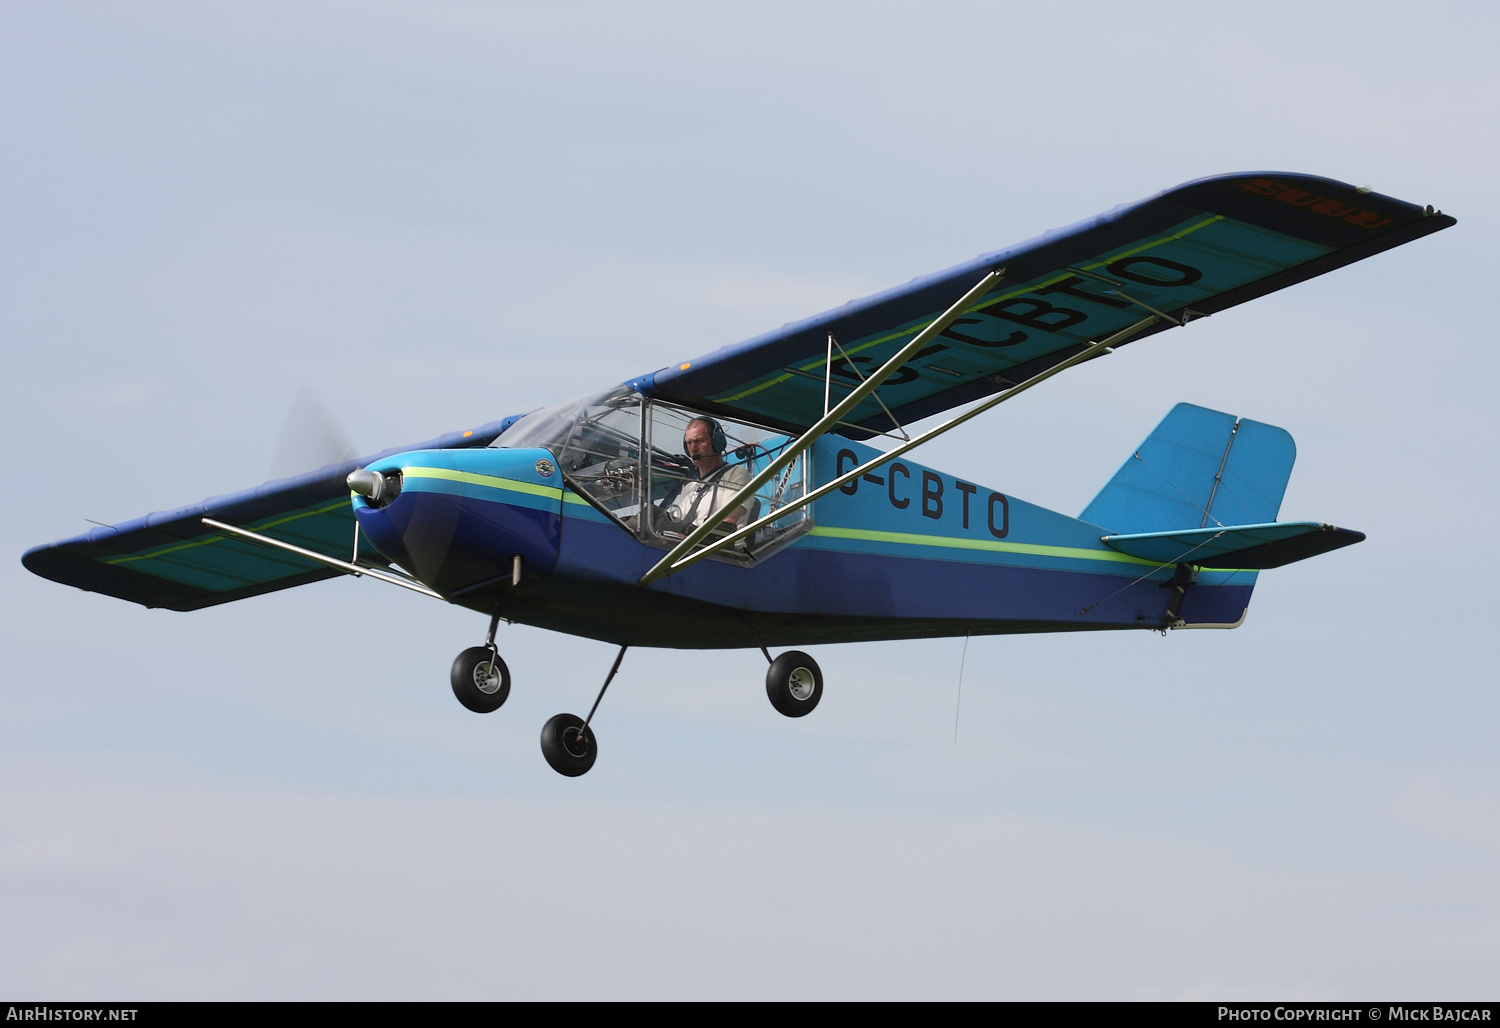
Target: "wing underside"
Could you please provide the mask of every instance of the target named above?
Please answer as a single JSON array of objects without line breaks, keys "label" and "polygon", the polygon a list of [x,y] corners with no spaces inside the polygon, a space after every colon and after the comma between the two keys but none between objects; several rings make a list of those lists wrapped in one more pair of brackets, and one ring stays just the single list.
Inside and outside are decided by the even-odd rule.
[{"label": "wing underside", "polygon": [[844,434],[865,437],[991,395],[1073,356],[1085,346],[1154,316],[1142,336],[1206,316],[1454,224],[1456,220],[1439,212],[1322,178],[1280,173],[1253,173],[1200,180],[1016,246],[692,360],[683,361],[631,382],[646,393],[694,407],[796,431],[812,425],[824,411],[825,379],[831,377],[833,403],[896,352],[991,269],[1005,268],[1004,281],[918,353],[847,419]]},{"label": "wing underside", "polygon": [[[44,578],[153,607],[188,611],[338,576],[338,572],[310,559],[208,530],[201,522],[205,516],[333,557],[348,560],[353,556],[355,524],[346,479],[349,472],[383,456],[413,449],[455,448],[488,445],[514,418],[325,468],[307,474],[113,526],[97,528],[81,536],[34,548],[22,556],[25,567]],[[368,549],[360,555],[364,561],[378,561],[378,555]]]}]

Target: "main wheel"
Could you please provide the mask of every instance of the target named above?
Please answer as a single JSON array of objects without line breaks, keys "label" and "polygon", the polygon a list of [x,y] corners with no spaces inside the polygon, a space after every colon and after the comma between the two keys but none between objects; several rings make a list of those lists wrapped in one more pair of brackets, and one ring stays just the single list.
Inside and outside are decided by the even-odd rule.
[{"label": "main wheel", "polygon": [[450,675],[451,685],[456,698],[469,710],[480,713],[487,713],[498,709],[507,699],[511,684],[509,671],[504,661],[486,647],[471,647],[460,653],[453,663]]},{"label": "main wheel", "polygon": [[821,671],[811,656],[799,651],[789,651],[777,657],[769,667],[766,679],[767,694],[773,706],[782,714],[789,717],[799,717],[810,713],[817,705],[821,697],[823,686]]},{"label": "main wheel", "polygon": [[597,755],[597,742],[592,731],[581,718],[569,713],[560,713],[547,721],[541,732],[541,747],[544,757],[552,768],[563,776],[575,777],[584,774],[593,766]]}]

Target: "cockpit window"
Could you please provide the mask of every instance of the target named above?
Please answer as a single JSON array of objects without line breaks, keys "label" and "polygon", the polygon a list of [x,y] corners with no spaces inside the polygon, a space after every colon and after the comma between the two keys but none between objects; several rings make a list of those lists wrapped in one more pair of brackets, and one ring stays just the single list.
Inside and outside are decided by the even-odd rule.
[{"label": "cockpit window", "polygon": [[[620,387],[533,412],[515,424],[491,445],[510,447],[544,447],[552,451],[567,483],[641,540],[661,546],[672,546],[695,527],[714,519],[718,536],[756,521],[801,497],[808,486],[806,453],[759,488],[750,499],[730,510],[726,502],[792,442],[789,436],[736,421],[714,419],[675,405],[649,400],[630,388]],[[812,527],[807,509],[801,508],[770,522],[722,553],[725,559],[745,563],[760,559]]]}]

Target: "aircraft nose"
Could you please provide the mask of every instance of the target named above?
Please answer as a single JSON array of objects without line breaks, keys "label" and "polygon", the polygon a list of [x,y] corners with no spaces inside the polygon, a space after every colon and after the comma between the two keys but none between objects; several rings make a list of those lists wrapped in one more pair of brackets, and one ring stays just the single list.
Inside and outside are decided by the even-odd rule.
[{"label": "aircraft nose", "polygon": [[517,556],[528,578],[549,573],[556,561],[560,539],[562,488],[542,479],[536,467],[547,451],[475,450],[416,451],[387,458],[349,476],[349,485],[356,494],[355,513],[363,534],[380,554],[445,596],[509,583]]}]

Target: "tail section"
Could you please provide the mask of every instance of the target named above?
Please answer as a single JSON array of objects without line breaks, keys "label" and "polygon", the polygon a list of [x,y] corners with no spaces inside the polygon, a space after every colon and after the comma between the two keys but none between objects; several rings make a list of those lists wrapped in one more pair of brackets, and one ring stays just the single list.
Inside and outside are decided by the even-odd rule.
[{"label": "tail section", "polygon": [[1107,529],[1114,534],[1152,533],[1217,526],[1258,525],[1275,521],[1295,459],[1295,443],[1285,429],[1180,402],[1158,425],[1080,515],[1080,519]]},{"label": "tail section", "polygon": [[[1243,620],[1243,608],[1259,569],[1276,567],[1361,541],[1364,534],[1315,522],[1275,522],[1295,459],[1295,445],[1289,433],[1280,428],[1181,402],[1165,417],[1084,510],[1079,519],[1109,530],[1101,541],[1121,552],[1176,567],[1167,608],[1167,623],[1173,627],[1234,627]],[[1240,612],[1220,609],[1228,601]],[[1200,571],[1210,577],[1200,582]]]}]

